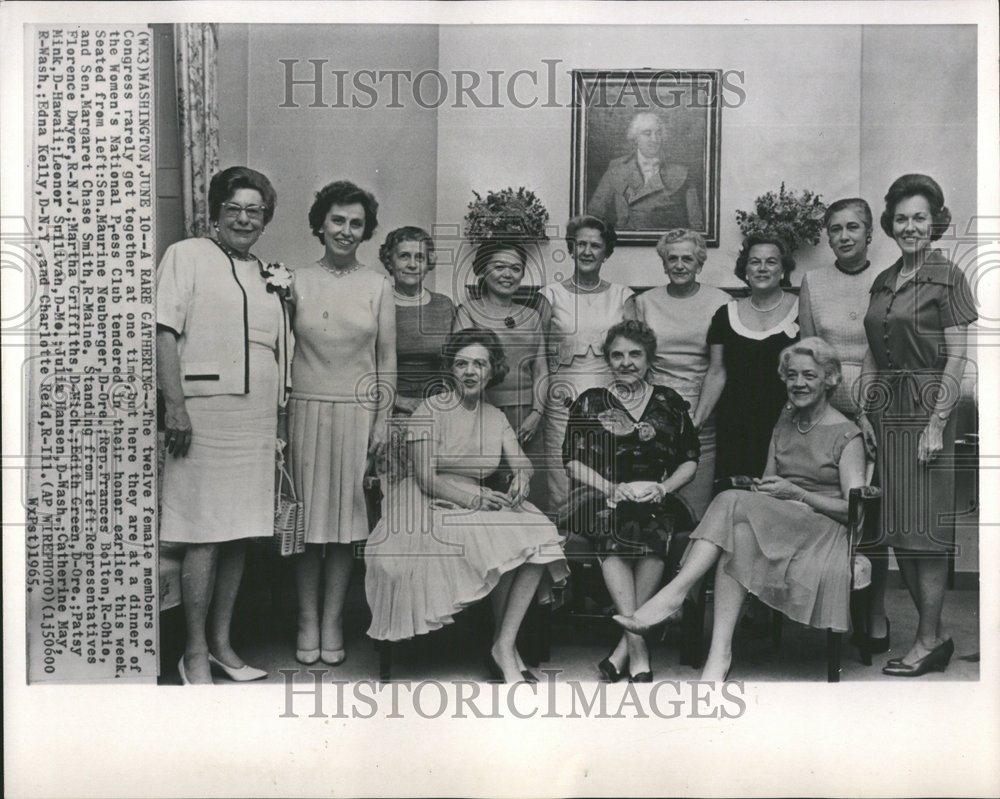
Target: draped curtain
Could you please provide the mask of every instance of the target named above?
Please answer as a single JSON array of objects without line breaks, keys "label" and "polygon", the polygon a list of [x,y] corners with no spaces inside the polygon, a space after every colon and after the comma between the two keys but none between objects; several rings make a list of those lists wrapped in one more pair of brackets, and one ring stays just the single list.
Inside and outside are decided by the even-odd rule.
[{"label": "draped curtain", "polygon": [[182,156],[181,178],[185,233],[188,237],[205,236],[210,228],[208,193],[210,179],[219,169],[219,134],[217,100],[217,58],[218,36],[217,24],[207,23],[174,24],[175,67]]}]

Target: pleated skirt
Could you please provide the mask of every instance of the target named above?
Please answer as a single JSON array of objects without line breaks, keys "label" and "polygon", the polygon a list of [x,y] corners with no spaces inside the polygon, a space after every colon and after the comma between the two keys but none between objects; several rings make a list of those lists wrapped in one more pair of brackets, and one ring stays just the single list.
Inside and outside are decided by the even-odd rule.
[{"label": "pleated skirt", "polygon": [[[451,622],[458,611],[490,594],[504,574],[526,563],[544,564],[547,571],[540,586],[541,602],[552,598],[545,590],[569,576],[557,528],[529,502],[514,511],[473,511],[430,500],[410,477],[390,486],[385,503],[385,513],[365,546],[367,600],[373,616],[368,635],[377,640],[403,640],[435,630]],[[449,479],[459,482],[463,479],[449,474]],[[470,490],[479,486],[469,479]]]},{"label": "pleated skirt", "polygon": [[847,632],[849,617],[850,571],[845,527],[799,502],[783,500],[752,492],[731,490],[718,494],[690,538],[707,540],[722,549],[721,561],[725,572],[765,604],[780,611],[792,620],[818,628]]},{"label": "pleated skirt", "polygon": [[185,404],[192,426],[191,445],[185,457],[165,456],[160,523],[160,541],[199,544],[272,536],[274,527],[275,450],[279,377],[274,351],[262,345],[250,344],[250,394],[187,397]]},{"label": "pleated skirt", "polygon": [[305,505],[306,544],[349,543],[365,540],[370,532],[364,493],[363,481],[367,462],[368,441],[375,413],[357,403],[293,398],[288,401],[291,472],[297,496]]}]

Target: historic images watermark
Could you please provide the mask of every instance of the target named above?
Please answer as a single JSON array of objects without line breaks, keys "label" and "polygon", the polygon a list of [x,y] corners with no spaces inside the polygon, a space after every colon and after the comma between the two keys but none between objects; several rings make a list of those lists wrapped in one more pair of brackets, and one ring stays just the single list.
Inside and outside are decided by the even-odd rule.
[{"label": "historic images watermark", "polygon": [[[607,684],[558,679],[562,672],[558,669],[543,669],[545,683],[518,683],[506,685],[465,680],[443,681],[433,680],[380,682],[372,680],[323,680],[328,671],[320,669],[282,669],[284,700],[279,718],[403,719],[410,710],[422,719],[456,718],[497,719],[505,718],[528,719],[535,718],[600,719],[655,718],[667,720],[680,718],[725,720],[742,718],[746,714],[745,684],[741,681],[724,682],[659,680],[640,690],[632,682],[616,687]],[[296,683],[295,678],[303,673],[312,676],[311,684]]]},{"label": "historic images watermark", "polygon": [[[559,82],[564,79],[569,87],[570,71],[561,68],[562,59],[542,59],[538,68],[512,70],[420,70],[337,69],[327,58],[293,58],[276,61],[285,83],[280,108],[370,109],[379,106],[402,109],[412,103],[425,110],[444,107],[484,109],[510,107],[521,109],[574,107],[572,100],[559,100]],[[650,110],[668,110],[682,107],[708,108],[714,99],[702,91],[691,92],[677,87],[675,72],[662,70],[642,80],[630,71],[613,84],[599,83],[579,99],[591,108],[624,108]],[[721,74],[720,94],[723,107],[732,108],[741,106],[746,101],[745,74],[742,70],[723,70]]]}]

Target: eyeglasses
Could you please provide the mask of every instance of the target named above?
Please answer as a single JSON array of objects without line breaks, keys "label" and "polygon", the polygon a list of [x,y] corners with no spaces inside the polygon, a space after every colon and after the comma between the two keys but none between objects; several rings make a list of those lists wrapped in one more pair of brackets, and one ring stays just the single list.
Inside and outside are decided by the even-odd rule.
[{"label": "eyeglasses", "polygon": [[267,206],[261,205],[248,205],[244,206],[236,203],[227,202],[222,204],[222,211],[229,217],[238,218],[244,211],[251,220],[262,220],[267,209]]}]

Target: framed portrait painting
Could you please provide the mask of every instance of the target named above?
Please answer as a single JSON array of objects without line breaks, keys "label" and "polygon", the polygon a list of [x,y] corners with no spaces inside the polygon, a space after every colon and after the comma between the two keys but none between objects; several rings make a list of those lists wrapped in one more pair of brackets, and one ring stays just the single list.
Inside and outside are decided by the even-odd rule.
[{"label": "framed portrait painting", "polygon": [[590,213],[614,223],[620,244],[653,245],[664,231],[681,227],[701,231],[708,246],[719,246],[719,168],[722,99],[720,92],[721,70],[573,70],[572,170],[571,205],[573,214]]}]

